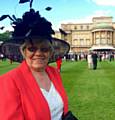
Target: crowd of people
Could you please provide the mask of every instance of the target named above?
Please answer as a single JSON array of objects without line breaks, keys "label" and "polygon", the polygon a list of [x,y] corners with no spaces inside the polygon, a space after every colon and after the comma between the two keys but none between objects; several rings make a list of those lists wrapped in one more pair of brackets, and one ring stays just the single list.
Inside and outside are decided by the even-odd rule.
[{"label": "crowd of people", "polygon": [[65,55],[63,59],[67,61],[80,61],[84,60],[87,61],[88,65],[89,70],[90,69],[92,69],[96,70],[97,68],[97,62],[100,61],[98,62],[105,61],[110,61],[110,62],[115,60],[115,52],[113,51],[90,51],[86,53],[81,52],[83,53],[69,53]]},{"label": "crowd of people", "polygon": [[87,52],[80,52],[82,53],[78,52],[80,53],[76,52],[76,53],[71,52],[65,55],[64,58],[64,59],[68,61],[68,60],[73,61],[74,61],[85,60],[83,59],[87,60],[88,54],[91,53],[95,52],[97,54],[99,61],[102,61],[107,60],[111,61],[115,59],[115,52],[113,51],[102,51],[104,52],[100,51],[91,51]]}]

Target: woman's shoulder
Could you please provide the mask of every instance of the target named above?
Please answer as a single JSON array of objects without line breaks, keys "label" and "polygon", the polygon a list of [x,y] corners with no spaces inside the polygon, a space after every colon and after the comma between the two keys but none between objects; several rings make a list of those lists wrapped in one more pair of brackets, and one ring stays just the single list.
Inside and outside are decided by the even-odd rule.
[{"label": "woman's shoulder", "polygon": [[56,71],[58,71],[56,70],[58,69],[53,66],[48,65],[46,68],[47,70]]},{"label": "woman's shoulder", "polygon": [[17,68],[15,68],[5,73],[0,76],[0,80],[3,79],[8,79],[12,77],[13,75],[14,77],[16,73],[17,75]]},{"label": "woman's shoulder", "polygon": [[60,76],[60,71],[59,73],[58,69],[53,66],[48,66],[47,65],[46,70],[49,74],[57,75],[55,76]]}]

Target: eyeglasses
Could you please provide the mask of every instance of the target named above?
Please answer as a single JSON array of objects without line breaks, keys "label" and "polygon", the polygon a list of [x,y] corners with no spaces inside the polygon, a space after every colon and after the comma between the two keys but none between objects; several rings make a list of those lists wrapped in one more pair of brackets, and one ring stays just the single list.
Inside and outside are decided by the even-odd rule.
[{"label": "eyeglasses", "polygon": [[44,47],[38,48],[36,47],[32,46],[27,48],[29,50],[27,51],[33,52],[37,52],[35,51],[40,50],[42,52],[47,52],[51,50],[51,47]]}]

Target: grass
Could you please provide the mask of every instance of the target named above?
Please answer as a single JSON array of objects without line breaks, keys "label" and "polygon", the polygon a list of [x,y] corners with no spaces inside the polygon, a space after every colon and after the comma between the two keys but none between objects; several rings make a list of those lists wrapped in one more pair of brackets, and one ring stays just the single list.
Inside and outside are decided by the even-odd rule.
[{"label": "grass", "polygon": [[[89,70],[87,67],[87,63],[86,61],[72,62],[66,62],[64,61],[62,65],[62,69],[61,72],[63,83],[68,95],[69,101],[69,108],[79,119],[80,120],[114,120],[115,114],[115,80],[114,78],[115,62],[107,62],[109,61],[98,62],[98,66],[97,70]],[[7,62],[0,63],[0,74],[2,74],[17,66],[18,63],[14,63],[11,65],[6,61]],[[52,65],[54,66],[57,64],[53,63]]]},{"label": "grass", "polygon": [[4,62],[0,61],[0,75],[1,75],[16,67],[19,63],[14,62],[13,64],[9,64],[11,63],[7,60],[8,61],[2,61]]},{"label": "grass", "polygon": [[69,98],[70,109],[71,109],[77,117],[81,120],[114,120],[115,114],[115,84],[114,75],[115,63],[113,62],[106,62],[108,61],[104,62],[98,63],[98,69],[96,70],[91,70],[87,69],[87,63],[85,62],[79,62],[67,63],[67,64],[63,66],[63,69],[62,76],[64,80],[64,84],[68,94]]}]

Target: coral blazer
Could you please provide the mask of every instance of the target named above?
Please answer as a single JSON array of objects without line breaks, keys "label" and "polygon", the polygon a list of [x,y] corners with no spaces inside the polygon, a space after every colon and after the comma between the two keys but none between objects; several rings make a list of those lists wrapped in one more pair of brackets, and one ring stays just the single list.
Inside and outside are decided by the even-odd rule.
[{"label": "coral blazer", "polygon": [[[1,76],[0,77],[0,120],[51,120],[51,116],[48,104],[41,91],[29,68],[26,63],[26,61],[23,61],[18,67],[5,74]],[[59,93],[62,98],[64,105],[64,114],[66,114],[68,110],[68,102],[66,93],[62,84],[62,81],[59,72],[54,68],[50,66],[46,66],[46,71],[48,74],[56,89]]]}]

